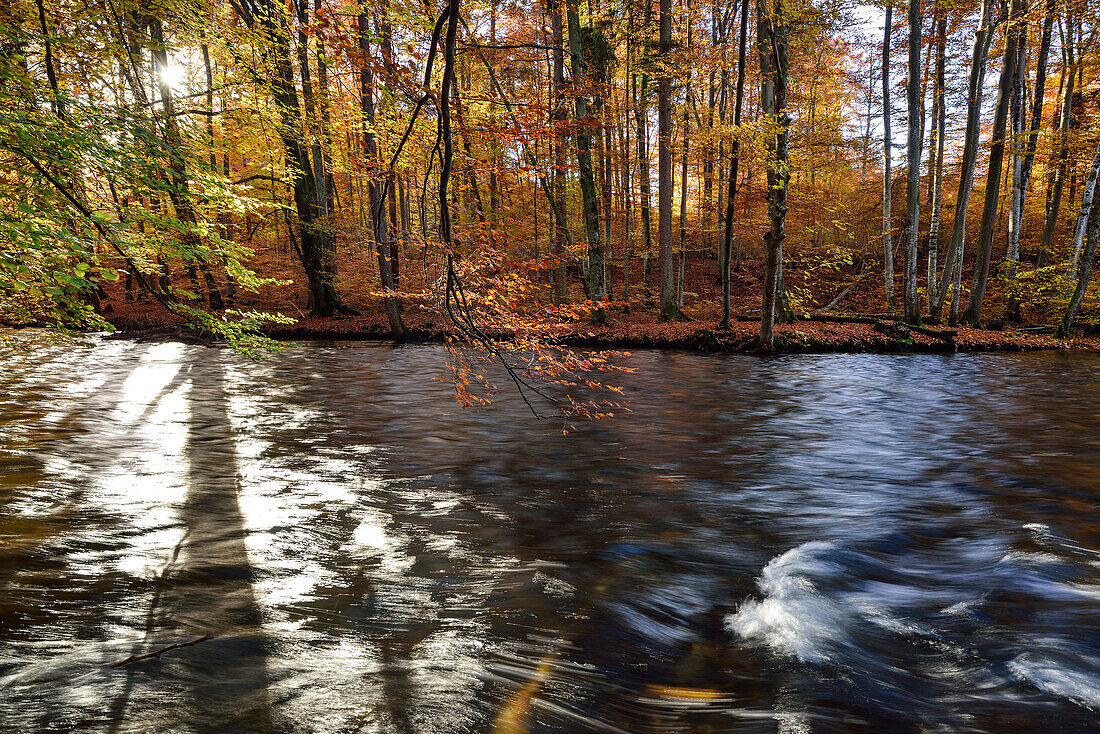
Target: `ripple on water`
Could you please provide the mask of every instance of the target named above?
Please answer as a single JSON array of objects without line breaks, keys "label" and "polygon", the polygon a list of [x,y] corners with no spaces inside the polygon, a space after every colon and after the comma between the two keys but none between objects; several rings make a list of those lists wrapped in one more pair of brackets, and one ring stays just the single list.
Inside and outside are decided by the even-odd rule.
[{"label": "ripple on water", "polygon": [[[258,364],[202,347],[106,342],[91,348],[0,352],[0,729],[38,730],[471,732],[966,731],[1094,730],[1100,695],[1100,530],[1094,488],[1100,486],[1098,360],[1084,356],[1032,355],[744,357],[639,351],[624,382],[634,411],[565,435],[536,421],[507,393],[492,407],[459,411],[442,383],[445,354],[438,348],[307,345]],[[206,632],[216,639],[134,665],[102,670],[102,665]]]}]

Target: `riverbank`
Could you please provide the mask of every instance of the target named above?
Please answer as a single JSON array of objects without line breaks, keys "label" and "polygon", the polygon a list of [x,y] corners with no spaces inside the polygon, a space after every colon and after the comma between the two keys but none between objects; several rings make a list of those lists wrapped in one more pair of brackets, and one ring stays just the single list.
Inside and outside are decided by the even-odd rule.
[{"label": "riverbank", "polygon": [[[1094,335],[1057,339],[1043,327],[1006,325],[998,329],[928,326],[915,330],[885,315],[821,315],[776,326],[776,351],[786,353],[898,353],[1022,351],[1051,350],[1100,351],[1100,336]],[[730,330],[717,330],[715,320],[693,319],[660,323],[651,312],[612,310],[605,325],[595,326],[580,322],[559,323],[543,332],[560,343],[590,348],[613,349],[663,348],[728,353],[756,353],[759,321],[750,314],[735,320]],[[327,317],[302,317],[291,324],[272,324],[264,330],[265,335],[281,341],[322,340],[368,340],[395,341],[386,322],[376,313]],[[136,304],[121,304],[109,319],[118,331],[118,338],[160,339],[173,338],[194,339],[194,334],[176,318]],[[404,315],[408,331],[399,342],[443,342],[448,334],[437,315],[425,309],[409,309]],[[511,334],[495,334],[499,338],[509,338]]]},{"label": "riverbank", "polygon": [[[1053,338],[1057,309],[1042,310],[1023,304],[1024,324],[989,322],[986,329],[928,324],[918,329],[898,324],[896,314],[885,314],[880,282],[864,273],[792,268],[787,286],[801,297],[791,305],[799,310],[830,309],[827,313],[776,326],[776,351],[786,353],[895,353],[1066,350],[1100,351],[1100,333],[1093,323],[1066,340]],[[643,263],[636,262],[630,281],[634,286],[624,303],[625,283],[614,281],[614,301],[606,306],[606,323],[591,326],[587,319],[563,322],[545,300],[549,294],[542,292],[534,309],[546,309],[523,317],[538,325],[539,332],[564,344],[597,349],[661,348],[732,353],[756,353],[763,282],[763,262],[747,259],[732,273],[731,308],[735,318],[731,330],[718,330],[721,296],[715,260],[692,259],[684,286],[684,321],[659,322],[656,298],[645,289]],[[308,316],[308,294],[297,275],[298,265],[285,257],[274,258],[269,254],[252,263],[264,277],[273,279],[255,291],[236,292],[231,306],[242,311],[280,314],[294,320],[291,324],[268,324],[263,333],[276,340],[393,340],[366,261],[356,262],[341,269],[340,291],[352,314],[321,318]],[[106,285],[100,314],[118,330],[118,338],[171,339],[203,343],[208,342],[153,300],[130,301],[121,283]],[[447,316],[435,308],[415,260],[406,262],[402,300],[402,318],[407,330],[401,342],[442,342],[448,337]],[[990,295],[986,314],[1003,314],[1006,308],[999,291]],[[574,281],[566,302],[579,303],[585,298]],[[175,271],[173,280],[184,283],[187,274]],[[512,333],[492,334],[507,339]]]}]

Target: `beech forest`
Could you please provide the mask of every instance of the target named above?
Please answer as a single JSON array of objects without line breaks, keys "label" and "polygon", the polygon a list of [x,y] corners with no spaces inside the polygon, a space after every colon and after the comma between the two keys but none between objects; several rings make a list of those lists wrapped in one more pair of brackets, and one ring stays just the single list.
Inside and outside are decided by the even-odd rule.
[{"label": "beech forest", "polygon": [[976,327],[1065,335],[1097,323],[1100,293],[1090,282],[1100,227],[1095,185],[1100,164],[1100,51],[1096,5],[1080,0],[915,0],[907,4],[826,0],[658,0],[654,2],[453,0],[445,4],[306,0],[11,0],[0,9],[0,317],[7,324],[92,329],[183,324],[248,349],[266,334],[366,332],[401,337],[438,334],[492,346],[505,334],[518,339],[605,333],[610,343],[632,344],[639,334],[690,333],[697,342],[720,341],[740,329],[746,345],[770,350],[806,335],[791,323],[873,324],[882,331],[944,341]]}]

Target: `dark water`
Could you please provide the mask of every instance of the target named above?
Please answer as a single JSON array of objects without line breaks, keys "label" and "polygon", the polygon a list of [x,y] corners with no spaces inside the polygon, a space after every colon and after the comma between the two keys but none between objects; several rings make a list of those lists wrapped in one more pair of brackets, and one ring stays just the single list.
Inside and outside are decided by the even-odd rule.
[{"label": "dark water", "polygon": [[[202,347],[105,342],[89,349],[34,343],[33,354],[9,345],[0,356],[0,731],[192,732],[669,732],[1100,731],[1100,359],[1090,355],[826,356],[762,358],[642,352],[630,358],[638,373],[625,377],[635,411],[562,437],[556,426],[534,422],[513,399],[466,411],[453,406],[439,348],[315,344],[258,364]],[[214,639],[118,668],[101,666],[207,634]]]}]

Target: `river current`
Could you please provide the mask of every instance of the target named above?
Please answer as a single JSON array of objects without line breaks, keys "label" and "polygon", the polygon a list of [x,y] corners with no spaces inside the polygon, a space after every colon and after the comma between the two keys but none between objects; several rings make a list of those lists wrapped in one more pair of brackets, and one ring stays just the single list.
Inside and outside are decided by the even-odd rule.
[{"label": "river current", "polygon": [[[261,363],[202,346],[93,339],[85,346],[55,344],[25,332],[0,345],[0,732],[709,732],[1100,731],[1100,356],[1081,354],[730,356],[641,351],[626,360],[637,372],[620,377],[632,410],[563,435],[557,423],[539,422],[507,391],[490,407],[456,407],[439,347],[307,343]],[[114,663],[208,635],[212,638],[119,666]]]}]

